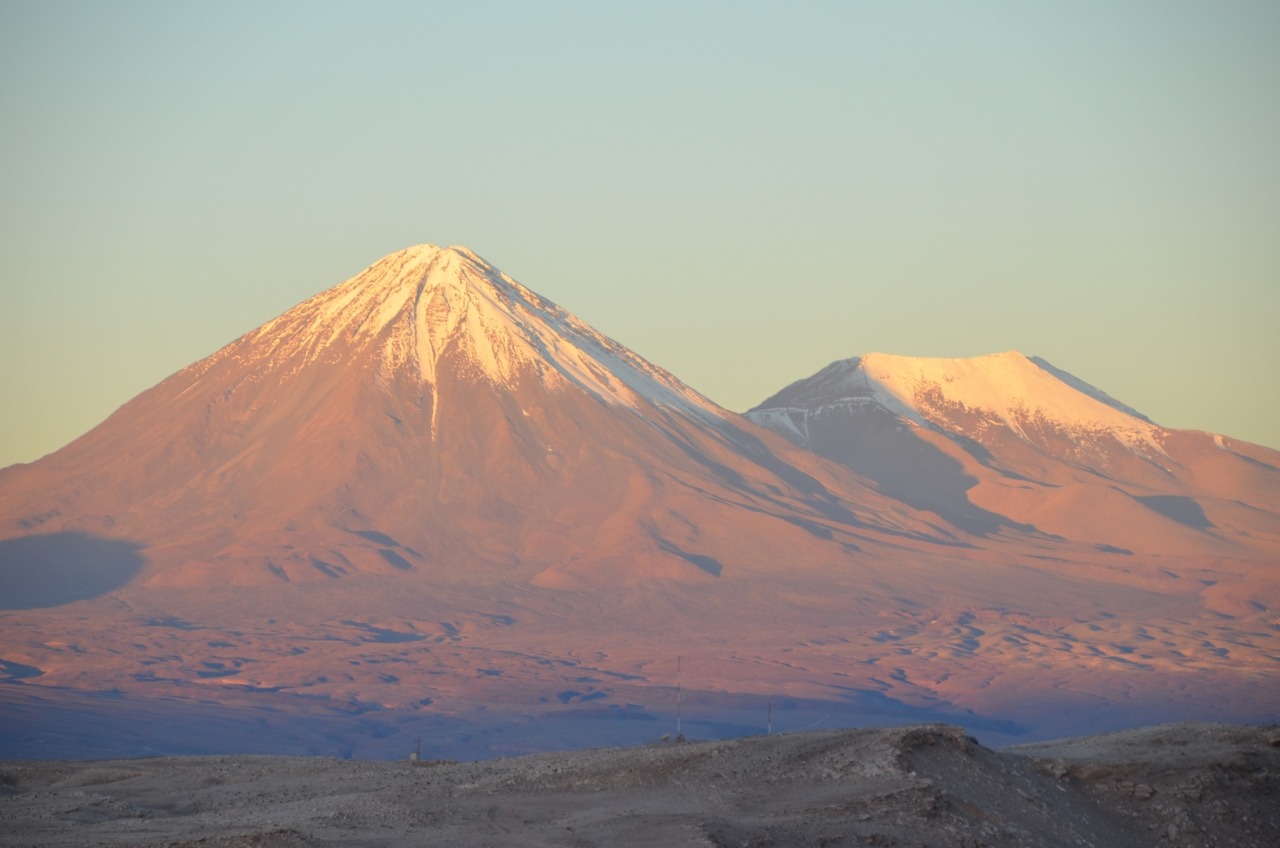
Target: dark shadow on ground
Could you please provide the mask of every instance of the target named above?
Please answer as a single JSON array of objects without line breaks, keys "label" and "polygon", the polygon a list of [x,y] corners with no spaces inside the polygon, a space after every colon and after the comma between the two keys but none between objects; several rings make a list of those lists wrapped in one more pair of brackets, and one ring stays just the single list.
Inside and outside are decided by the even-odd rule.
[{"label": "dark shadow on ground", "polygon": [[105,538],[79,532],[60,532],[0,540],[0,609],[8,610],[52,607],[97,597],[125,585],[139,570],[144,562],[139,544],[125,540]]},{"label": "dark shadow on ground", "polygon": [[1168,495],[1155,495],[1135,498],[1143,505],[1166,517],[1193,529],[1202,530],[1212,529],[1214,525],[1207,517],[1199,503],[1188,497]]},{"label": "dark shadow on ground", "polygon": [[710,575],[717,577],[721,575],[724,566],[718,560],[706,555],[692,553],[685,551],[664,539],[658,538],[657,543],[661,550],[679,557]]}]

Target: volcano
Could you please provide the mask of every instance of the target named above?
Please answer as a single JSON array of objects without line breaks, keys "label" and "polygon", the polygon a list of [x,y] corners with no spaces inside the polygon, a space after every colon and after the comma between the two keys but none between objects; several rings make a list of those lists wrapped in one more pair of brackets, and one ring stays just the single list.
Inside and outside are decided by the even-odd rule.
[{"label": "volcano", "polygon": [[[142,393],[80,439],[39,461],[0,470],[0,708],[7,714],[0,751],[48,756],[51,744],[110,755],[244,750],[383,756],[426,734],[431,750],[464,756],[653,739],[671,718],[711,736],[755,731],[777,706],[779,726],[946,718],[1000,738],[1034,738],[1132,723],[1132,716],[1257,718],[1277,704],[1273,454],[1241,442],[1165,431],[1064,374],[1016,355],[938,383],[928,362],[868,357],[787,389],[746,417],[727,411],[463,248],[422,245],[393,254]],[[1071,504],[1107,491],[1150,518],[1143,545]]]},{"label": "volcano", "polygon": [[[1280,542],[1280,453],[1218,435],[1164,428],[1099,389],[1041,359],[1011,352],[968,359],[935,359],[873,354],[839,361],[787,387],[746,414],[754,421],[875,480],[884,492],[981,535],[1012,527],[1090,543],[1105,551],[1177,556],[1274,557]],[[1268,596],[1264,606],[1274,606],[1280,596]]]},{"label": "volcano", "polygon": [[923,538],[939,533],[884,497],[856,507],[838,494],[846,483],[782,440],[774,439],[517,283],[465,249],[419,246],[388,256],[354,278],[300,305],[139,396],[86,436],[37,464],[8,469],[2,481],[7,530],[101,533],[141,541],[148,552],[139,585],[192,587],[322,581],[369,573],[480,574],[550,586],[622,584],[651,577],[702,581],[719,575],[719,558],[702,540],[711,533],[717,551],[745,535],[734,525],[750,522],[755,536],[792,548],[866,526]]}]

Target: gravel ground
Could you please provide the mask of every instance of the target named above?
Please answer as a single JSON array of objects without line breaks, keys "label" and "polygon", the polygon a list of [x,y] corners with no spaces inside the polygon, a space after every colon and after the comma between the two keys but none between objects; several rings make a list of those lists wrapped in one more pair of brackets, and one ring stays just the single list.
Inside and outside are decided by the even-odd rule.
[{"label": "gravel ground", "polygon": [[98,761],[0,762],[0,846],[182,846],[288,848],[307,846],[750,846],[1153,846],[1280,846],[1280,728],[1182,723],[1124,733],[998,750],[984,748],[959,729],[943,725],[776,735],[715,742],[584,751],[469,763],[352,761],[336,759],[240,756]]}]

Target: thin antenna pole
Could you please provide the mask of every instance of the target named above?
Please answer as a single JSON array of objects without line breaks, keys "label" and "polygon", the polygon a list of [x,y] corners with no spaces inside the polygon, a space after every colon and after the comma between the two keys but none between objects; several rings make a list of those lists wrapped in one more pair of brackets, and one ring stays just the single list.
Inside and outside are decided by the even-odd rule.
[{"label": "thin antenna pole", "polygon": [[677,725],[676,730],[677,740],[682,734],[682,680],[681,676],[682,664],[682,657],[678,655],[677,660]]},{"label": "thin antenna pole", "polygon": [[767,735],[771,735],[772,731],[772,717],[773,713],[771,700],[768,703],[768,716],[767,731]]}]

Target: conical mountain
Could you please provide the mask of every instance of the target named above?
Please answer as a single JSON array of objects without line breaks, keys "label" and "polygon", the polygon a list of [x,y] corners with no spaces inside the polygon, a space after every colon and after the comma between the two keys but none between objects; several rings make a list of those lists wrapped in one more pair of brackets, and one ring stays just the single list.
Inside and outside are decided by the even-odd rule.
[{"label": "conical mountain", "polygon": [[[127,538],[145,546],[147,565],[139,579],[149,585],[195,585],[331,579],[354,572],[465,569],[548,585],[624,582],[649,576],[702,580],[714,577],[735,521],[747,521],[761,538],[806,536],[826,544],[831,522],[848,530],[869,523],[906,536],[938,533],[887,500],[865,493],[876,514],[854,518],[854,505],[805,468],[816,461],[725,410],[503,274],[467,249],[424,245],[397,252],[139,395],[87,435],[37,463],[3,471],[1,509],[6,533],[76,531]],[[700,540],[718,532],[726,539],[705,545]]]}]

